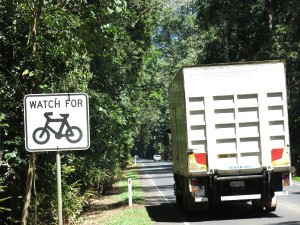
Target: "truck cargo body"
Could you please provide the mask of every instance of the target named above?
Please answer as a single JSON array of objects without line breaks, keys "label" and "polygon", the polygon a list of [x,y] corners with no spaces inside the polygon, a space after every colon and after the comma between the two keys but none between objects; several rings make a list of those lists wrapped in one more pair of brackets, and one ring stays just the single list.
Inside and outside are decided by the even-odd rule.
[{"label": "truck cargo body", "polygon": [[276,196],[286,194],[282,187],[290,185],[290,163],[289,138],[285,70],[285,63],[281,61],[266,61],[260,62],[210,65],[183,67],[174,78],[169,87],[169,96],[171,127],[171,137],[175,194],[177,203],[183,203],[185,210],[190,211],[193,207],[215,204],[224,201],[246,201],[251,200],[255,209],[272,211],[276,210]]}]

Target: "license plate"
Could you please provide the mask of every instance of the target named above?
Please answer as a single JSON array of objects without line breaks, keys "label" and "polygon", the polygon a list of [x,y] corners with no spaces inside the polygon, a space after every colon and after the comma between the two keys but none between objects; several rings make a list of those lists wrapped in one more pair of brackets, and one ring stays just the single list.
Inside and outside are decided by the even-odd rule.
[{"label": "license plate", "polygon": [[244,187],[245,186],[245,182],[243,181],[231,181],[230,183],[230,187]]}]

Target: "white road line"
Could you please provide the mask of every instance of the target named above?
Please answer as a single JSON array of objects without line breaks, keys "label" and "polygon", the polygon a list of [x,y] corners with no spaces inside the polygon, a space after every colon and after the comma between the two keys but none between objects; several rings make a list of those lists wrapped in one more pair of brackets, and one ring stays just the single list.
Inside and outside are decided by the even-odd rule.
[{"label": "white road line", "polygon": [[[159,193],[168,204],[170,207],[175,213],[178,217],[183,223],[185,225],[189,225],[189,223],[183,221],[185,220],[183,218],[171,204],[171,203],[164,195],[159,189],[150,177],[149,174],[146,174],[148,179],[149,179],[152,184],[157,190]],[[144,167],[144,164],[141,165]]]}]

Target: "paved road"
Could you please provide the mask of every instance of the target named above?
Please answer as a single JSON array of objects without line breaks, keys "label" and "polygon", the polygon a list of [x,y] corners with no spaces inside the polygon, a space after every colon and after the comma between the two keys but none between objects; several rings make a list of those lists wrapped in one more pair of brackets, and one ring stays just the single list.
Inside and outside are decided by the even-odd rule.
[{"label": "paved road", "polygon": [[278,196],[277,211],[270,213],[263,213],[259,214],[254,212],[250,204],[243,203],[226,203],[204,215],[193,215],[188,216],[184,214],[182,209],[176,206],[173,188],[172,164],[168,162],[155,162],[148,160],[140,160],[141,183],[144,190],[147,202],[147,206],[146,207],[149,215],[156,225],[177,225],[181,224],[186,225],[205,224],[240,225],[295,225],[300,225],[300,183],[295,183],[290,187],[286,187],[285,190],[289,191],[289,196]]}]

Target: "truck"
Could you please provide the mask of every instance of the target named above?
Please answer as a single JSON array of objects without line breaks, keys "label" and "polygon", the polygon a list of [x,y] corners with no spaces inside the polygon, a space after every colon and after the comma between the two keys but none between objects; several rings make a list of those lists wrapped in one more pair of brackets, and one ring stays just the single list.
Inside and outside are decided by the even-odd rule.
[{"label": "truck", "polygon": [[251,202],[253,208],[258,211],[270,212],[276,210],[277,196],[289,194],[283,188],[291,185],[289,135],[288,120],[285,61],[281,60],[269,61],[200,65],[182,67],[172,80],[168,89],[171,131],[171,145],[173,166],[174,190],[177,204],[182,205],[186,212],[202,210],[209,210],[211,206],[217,205],[227,201]]}]

